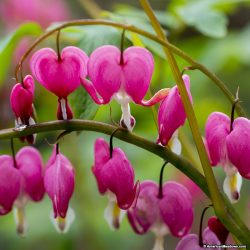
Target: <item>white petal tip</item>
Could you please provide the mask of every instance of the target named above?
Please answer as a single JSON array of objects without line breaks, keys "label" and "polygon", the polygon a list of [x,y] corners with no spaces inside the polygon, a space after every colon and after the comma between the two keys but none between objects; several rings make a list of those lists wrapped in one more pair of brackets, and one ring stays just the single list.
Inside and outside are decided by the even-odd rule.
[{"label": "white petal tip", "polygon": [[108,224],[111,230],[118,230],[120,226],[122,220],[126,212],[125,210],[121,210],[118,206],[116,202],[112,199],[109,199],[108,205],[105,210],[104,213],[104,217]]},{"label": "white petal tip", "polygon": [[178,155],[180,155],[182,150],[182,146],[180,140],[178,138],[178,132],[175,132],[172,137],[170,143],[169,141],[169,145],[172,151],[173,152]]},{"label": "white petal tip", "polygon": [[229,199],[231,203],[235,203],[239,201],[240,197],[240,191],[242,184],[242,178],[241,176],[238,172],[232,175],[227,175],[224,181],[223,185],[223,189],[225,193]]},{"label": "white petal tip", "polygon": [[67,233],[69,231],[70,227],[73,222],[75,218],[75,214],[73,209],[69,207],[67,214],[65,218],[61,218],[61,217],[54,218],[53,213],[51,211],[50,218],[57,232],[63,234]]},{"label": "white petal tip", "polygon": [[26,236],[28,228],[25,214],[25,210],[24,207],[14,207],[14,217],[16,225],[16,231],[18,235],[22,237]]}]

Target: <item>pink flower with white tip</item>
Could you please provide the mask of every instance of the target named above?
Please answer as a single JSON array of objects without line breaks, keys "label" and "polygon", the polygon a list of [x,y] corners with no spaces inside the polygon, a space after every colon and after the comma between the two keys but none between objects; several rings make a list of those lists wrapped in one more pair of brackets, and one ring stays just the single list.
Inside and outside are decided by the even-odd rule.
[{"label": "pink flower with white tip", "polygon": [[54,94],[58,97],[58,108],[57,115],[58,119],[62,120],[73,119],[73,114],[67,100],[68,95],[78,88],[80,84],[80,77],[86,77],[87,73],[87,67],[88,57],[85,52],[76,47],[70,46],[63,49],[59,57],[55,51],[49,48],[44,48],[36,52],[32,57],[30,61],[30,66],[32,73],[40,84],[44,86],[48,90]]},{"label": "pink flower with white tip", "polygon": [[210,249],[210,250],[214,249],[218,250],[221,248],[209,247],[210,244],[212,246],[217,245],[221,245],[225,244],[228,236],[229,232],[224,226],[217,218],[213,216],[213,217],[209,218],[208,225],[204,230],[202,234],[203,235],[189,234],[187,235],[182,238],[177,245],[175,249],[176,250],[197,250]]},{"label": "pink flower with white tip", "polygon": [[92,166],[92,171],[95,176],[98,185],[99,193],[107,195],[109,199],[109,203],[105,211],[104,215],[111,229],[118,229],[121,221],[125,213],[125,211],[135,203],[138,193],[139,183],[134,184],[134,171],[131,165],[124,152],[119,148],[114,148],[111,157],[110,154],[110,149],[108,144],[102,137],[96,140],[94,149],[95,155],[95,160],[93,168]]},{"label": "pink flower with white tip", "polygon": [[226,115],[222,113],[218,112],[213,112],[208,118],[206,124],[206,142],[207,150],[209,154],[212,166],[216,166],[221,165],[226,173],[226,177],[223,186],[224,191],[232,203],[237,202],[240,197],[240,191],[242,183],[242,177],[250,179],[250,162],[249,158],[250,152],[250,146],[249,142],[250,138],[250,122],[248,119],[240,117],[231,122],[230,118]]},{"label": "pink flower with white tip", "polygon": [[161,90],[153,97],[148,101],[143,99],[148,91],[154,68],[154,62],[152,54],[146,49],[139,47],[128,47],[125,51],[121,52],[116,46],[106,45],[98,48],[91,54],[88,65],[88,73],[90,80],[82,78],[82,84],[94,101],[98,104],[107,104],[114,98],[121,106],[122,112],[121,125],[128,128],[130,130],[132,130],[135,124],[135,120],[133,116],[131,116],[129,103],[132,101],[137,104],[145,106],[150,106],[162,100],[169,90],[165,89]]},{"label": "pink flower with white tip", "polygon": [[53,205],[54,215],[51,216],[53,223],[58,231],[62,233],[66,233],[74,219],[74,214],[73,210],[69,206],[69,202],[73,193],[74,189],[75,179],[75,174],[74,169],[72,165],[68,159],[64,155],[59,152],[58,144],[54,149],[54,150],[47,164],[44,179],[45,189],[49,196],[52,201]]},{"label": "pink flower with white tip", "polygon": [[11,211],[13,205],[15,206],[14,213],[17,226],[17,231],[20,235],[24,235],[27,230],[27,224],[25,216],[25,207],[30,199],[35,202],[40,201],[44,195],[44,188],[43,177],[42,160],[39,151],[32,147],[24,147],[16,154],[15,158],[6,155],[0,156],[0,167],[1,171],[0,190],[0,214],[2,215],[7,213]]},{"label": "pink flower with white tip", "polygon": [[[17,83],[12,89],[10,96],[10,101],[11,107],[15,115],[15,124],[17,129],[20,128],[31,125],[35,125],[35,121],[33,115],[33,111],[34,89],[34,80],[32,76],[28,75],[24,78],[23,83]],[[33,144],[35,140],[35,135],[30,135],[28,136],[20,138],[32,144]]]},{"label": "pink flower with white tip", "polygon": [[[186,119],[186,115],[179,91],[177,86],[174,86],[169,93],[162,102],[159,109],[158,114],[158,118],[159,136],[156,142],[165,146],[170,142],[170,146],[175,153],[180,154],[181,152],[181,146],[180,142],[178,138],[178,128],[184,125]],[[183,75],[182,77],[189,96],[191,103],[192,101],[192,97],[190,91],[190,79],[188,75]]]},{"label": "pink flower with white tip", "polygon": [[164,184],[160,196],[159,185],[152,181],[143,181],[140,186],[140,191],[137,202],[136,207],[130,208],[128,211],[128,218],[131,225],[135,232],[139,234],[144,234],[151,230],[155,234],[156,240],[153,250],[164,250],[164,236],[170,232],[174,237],[182,237],[188,233],[192,225],[193,217],[192,199],[188,190],[181,184],[171,181]]}]

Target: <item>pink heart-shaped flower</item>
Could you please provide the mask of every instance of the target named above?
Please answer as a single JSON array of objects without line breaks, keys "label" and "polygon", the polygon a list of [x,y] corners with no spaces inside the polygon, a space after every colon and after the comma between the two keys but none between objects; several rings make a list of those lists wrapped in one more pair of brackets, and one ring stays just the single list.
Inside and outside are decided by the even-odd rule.
[{"label": "pink heart-shaped flower", "polygon": [[80,84],[80,77],[86,77],[87,73],[87,67],[88,57],[85,52],[76,47],[70,46],[63,49],[61,53],[60,59],[55,51],[49,48],[44,48],[36,52],[32,57],[30,62],[30,66],[32,73],[36,78],[40,84],[60,98],[66,99],[68,95],[74,91]]}]

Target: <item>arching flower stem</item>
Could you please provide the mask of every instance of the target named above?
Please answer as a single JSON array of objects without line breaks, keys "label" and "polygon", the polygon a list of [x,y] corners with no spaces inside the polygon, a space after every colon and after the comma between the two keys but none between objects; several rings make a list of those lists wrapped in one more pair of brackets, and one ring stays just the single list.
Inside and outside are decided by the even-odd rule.
[{"label": "arching flower stem", "polygon": [[[21,70],[21,77],[23,80],[22,65],[25,60],[37,45],[50,36],[56,32],[65,28],[74,26],[97,25],[102,25],[114,27],[121,29],[125,29],[129,31],[133,32],[148,38],[160,44],[182,58],[189,63],[192,69],[198,69],[215,83],[229,100],[232,104],[234,101],[234,96],[222,81],[212,72],[203,65],[193,59],[186,53],[170,43],[161,38],[143,30],[136,27],[132,25],[123,24],[106,20],[81,19],[62,23],[62,24],[48,31],[34,41],[34,42],[25,53],[24,53],[16,67],[15,72],[15,78],[18,83],[18,74]],[[247,116],[244,110],[238,102],[236,106],[237,113],[241,116]]]},{"label": "arching flower stem", "polygon": [[161,168],[159,180],[159,189],[158,198],[161,198],[159,199],[163,198],[163,175],[165,167],[168,163],[168,161],[167,162],[166,160]]}]

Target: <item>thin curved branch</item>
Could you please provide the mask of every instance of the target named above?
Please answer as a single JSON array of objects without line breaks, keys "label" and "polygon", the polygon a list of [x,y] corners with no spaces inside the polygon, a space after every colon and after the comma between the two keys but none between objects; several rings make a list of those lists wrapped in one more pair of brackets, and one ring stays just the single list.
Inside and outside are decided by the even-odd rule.
[{"label": "thin curved branch", "polygon": [[[143,36],[148,38],[162,45],[163,46],[168,48],[174,53],[185,60],[191,65],[193,69],[198,69],[214,82],[220,89],[232,104],[233,104],[235,97],[226,86],[216,75],[203,65],[190,57],[189,55],[172,44],[163,40],[152,34],[136,27],[132,25],[123,24],[115,22],[105,20],[79,19],[81,20],[76,20],[65,22],[50,30],[45,33],[37,39],[34,42],[21,58],[21,59],[16,67],[15,74],[16,80],[18,83],[18,74],[19,70],[22,70],[22,65],[24,61],[32,51],[37,45],[48,37],[56,32],[65,28],[73,26],[92,25],[102,25],[114,27],[122,29],[125,29]],[[246,114],[240,103],[237,103],[236,110],[239,116],[246,116]]]},{"label": "thin curved branch", "polygon": [[[168,161],[175,166],[197,184],[208,197],[210,196],[208,191],[206,182],[203,176],[189,161],[182,157],[176,155],[166,148],[158,145],[155,143],[134,134],[124,129],[121,129],[116,132],[114,136],[124,141],[137,146],[146,150]],[[29,135],[34,134],[45,132],[62,130],[71,131],[84,131],[82,130],[99,132],[110,135],[118,127],[95,121],[73,119],[68,121],[52,121],[38,124],[34,125],[28,127],[22,131],[17,131],[14,129],[8,129],[0,130],[0,139],[7,139],[16,138]]]}]

